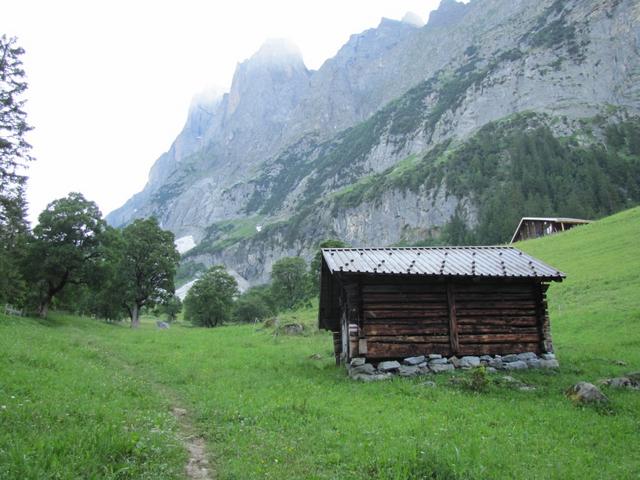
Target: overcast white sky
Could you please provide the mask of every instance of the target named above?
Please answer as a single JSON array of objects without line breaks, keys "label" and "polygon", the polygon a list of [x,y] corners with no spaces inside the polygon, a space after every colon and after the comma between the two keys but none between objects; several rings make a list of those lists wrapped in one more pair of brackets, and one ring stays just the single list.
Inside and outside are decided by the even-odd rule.
[{"label": "overcast white sky", "polygon": [[378,25],[381,17],[399,19],[409,10],[427,20],[429,12],[439,4],[439,0],[326,0],[310,2],[297,0],[248,1],[244,0],[214,1],[181,0],[177,1],[47,1],[21,0],[3,3],[0,18],[0,33],[17,36],[26,53],[23,58],[29,81],[27,113],[30,124],[36,128],[29,137],[36,160],[29,169],[28,197],[32,222],[49,202],[72,191],[81,191],[87,198],[97,202],[105,215],[144,187],[151,165],[170,145],[183,126],[191,97],[207,87],[216,86],[227,92],[236,64],[252,55],[267,38],[288,38],[300,47],[308,68],[316,69],[345,43],[350,35]]}]

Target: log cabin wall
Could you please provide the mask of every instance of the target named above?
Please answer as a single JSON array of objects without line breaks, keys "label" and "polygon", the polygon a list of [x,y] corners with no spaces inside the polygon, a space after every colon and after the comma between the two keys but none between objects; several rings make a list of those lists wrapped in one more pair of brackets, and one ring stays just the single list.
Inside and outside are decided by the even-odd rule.
[{"label": "log cabin wall", "polygon": [[[349,320],[350,353],[347,358],[359,356],[375,359],[398,358],[433,353],[449,356],[456,355],[508,354],[529,351],[540,353],[552,351],[552,347],[545,298],[546,285],[534,282],[495,281],[487,282],[446,280],[417,282],[413,279],[399,277],[382,279],[372,277],[360,281],[361,302],[360,313],[354,308]],[[353,305],[357,304],[353,287],[352,291]]]}]

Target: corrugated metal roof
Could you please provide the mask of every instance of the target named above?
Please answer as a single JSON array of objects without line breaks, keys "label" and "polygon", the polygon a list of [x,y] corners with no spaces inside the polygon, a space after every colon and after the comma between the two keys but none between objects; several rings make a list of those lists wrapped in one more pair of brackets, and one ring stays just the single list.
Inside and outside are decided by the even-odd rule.
[{"label": "corrugated metal roof", "polygon": [[480,247],[417,247],[395,248],[332,248],[322,249],[323,256],[330,271],[334,272],[355,273],[433,276],[476,277],[519,278],[532,278],[561,281],[565,274],[513,247],[501,246],[482,246]]}]

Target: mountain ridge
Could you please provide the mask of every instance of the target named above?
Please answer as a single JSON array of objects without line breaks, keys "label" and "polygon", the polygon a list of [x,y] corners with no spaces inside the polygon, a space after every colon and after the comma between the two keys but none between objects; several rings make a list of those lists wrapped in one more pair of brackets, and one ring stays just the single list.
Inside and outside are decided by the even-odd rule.
[{"label": "mountain ridge", "polygon": [[[230,90],[214,107],[205,147],[184,158],[169,158],[163,176],[152,177],[144,192],[108,217],[112,224],[122,224],[138,216],[154,214],[178,236],[192,235],[200,245],[186,257],[202,266],[222,262],[252,282],[266,281],[272,262],[285,255],[310,256],[316,243],[329,235],[350,240],[353,244],[411,242],[437,237],[451,221],[462,217],[467,229],[479,228],[484,222],[481,194],[471,190],[454,193],[442,181],[418,192],[396,187],[387,177],[397,170],[423,164],[427,156],[435,165],[444,164],[458,145],[463,145],[485,126],[525,112],[539,113],[537,128],[547,144],[556,146],[547,131],[561,144],[573,136],[583,137],[587,149],[608,143],[606,136],[588,138],[588,127],[604,133],[609,124],[594,119],[603,114],[615,123],[634,122],[640,111],[639,2],[612,0],[593,5],[582,1],[508,2],[504,0],[475,0],[465,5],[446,0],[424,28],[384,19],[377,28],[352,36],[333,59],[327,60],[317,72],[296,67],[281,85],[275,77],[247,78],[240,63]],[[327,203],[368,180],[385,199],[341,209]],[[276,102],[264,98],[266,92],[273,96],[274,85],[287,86]],[[305,218],[313,218],[313,224],[300,231],[289,227],[296,221],[305,223]],[[579,148],[570,147],[563,155],[568,158]],[[619,202],[636,199],[633,190]],[[292,230],[301,236],[289,242]],[[437,41],[448,40],[446,50]],[[241,93],[232,102],[234,90]]]}]

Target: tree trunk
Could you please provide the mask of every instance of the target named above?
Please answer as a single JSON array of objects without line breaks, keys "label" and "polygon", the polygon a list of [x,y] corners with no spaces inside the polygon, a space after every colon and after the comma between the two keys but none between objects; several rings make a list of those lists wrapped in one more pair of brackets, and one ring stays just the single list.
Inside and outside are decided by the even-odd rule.
[{"label": "tree trunk", "polygon": [[138,328],[139,326],[139,307],[138,305],[134,303],[134,304],[131,310],[130,309],[131,315],[131,328]]},{"label": "tree trunk", "polygon": [[47,296],[47,298],[41,301],[39,306],[38,309],[38,313],[41,318],[46,318],[48,314],[49,307],[51,302],[51,298]]}]

